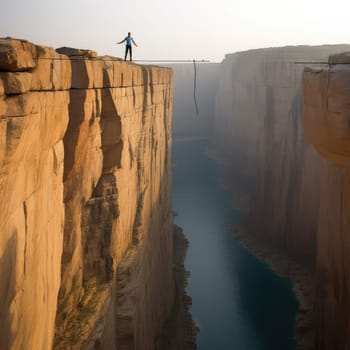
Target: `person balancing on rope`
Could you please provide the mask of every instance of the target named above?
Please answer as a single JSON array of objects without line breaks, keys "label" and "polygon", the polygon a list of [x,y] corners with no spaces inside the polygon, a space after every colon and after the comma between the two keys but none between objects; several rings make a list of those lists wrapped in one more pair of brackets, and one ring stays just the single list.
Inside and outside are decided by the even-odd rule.
[{"label": "person balancing on rope", "polygon": [[136,46],[137,46],[136,42],[134,40],[131,36],[131,34],[132,33],[128,32],[128,36],[123,40],[117,43],[119,44],[123,44],[121,43],[126,42],[125,55],[124,61],[125,60],[126,62],[127,55],[129,51],[130,61],[132,61],[132,43]]}]

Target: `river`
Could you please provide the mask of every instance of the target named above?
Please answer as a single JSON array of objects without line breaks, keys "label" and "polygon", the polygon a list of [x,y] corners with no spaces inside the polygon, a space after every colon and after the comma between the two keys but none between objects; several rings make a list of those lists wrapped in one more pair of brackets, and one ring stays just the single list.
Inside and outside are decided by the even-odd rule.
[{"label": "river", "polygon": [[295,348],[294,333],[294,326],[298,303],[289,280],[279,276],[265,263],[257,259],[230,234],[229,225],[241,215],[239,211],[235,211],[232,206],[232,194],[225,190],[220,184],[220,165],[206,155],[207,142],[203,141],[183,141],[173,143],[173,206],[176,213],[175,223],[183,228],[190,243],[185,263],[186,269],[190,271],[189,284],[187,290],[193,301],[191,311],[194,319],[200,329],[197,339],[198,350],[291,350]]}]

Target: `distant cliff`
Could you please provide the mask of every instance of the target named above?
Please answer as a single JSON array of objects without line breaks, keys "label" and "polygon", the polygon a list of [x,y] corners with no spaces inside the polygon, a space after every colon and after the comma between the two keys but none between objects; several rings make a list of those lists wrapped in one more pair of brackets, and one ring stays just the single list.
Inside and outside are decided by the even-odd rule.
[{"label": "distant cliff", "polygon": [[278,247],[286,250],[309,266],[314,264],[318,215],[319,190],[317,184],[319,180],[319,171],[323,161],[305,139],[302,122],[302,73],[305,66],[301,62],[320,61],[327,61],[328,55],[348,49],[349,45],[325,46],[315,47],[302,46],[253,50],[227,55],[221,65],[220,74],[220,81],[215,119],[215,145],[229,170],[229,182],[235,193],[237,202],[244,202],[244,207],[249,207],[250,221],[254,226],[254,232]]},{"label": "distant cliff", "polygon": [[0,349],[51,349],[53,344],[55,349],[153,349],[172,308],[174,300],[173,247],[173,224],[171,204],[171,152],[172,70],[153,66],[140,66],[108,57],[98,57],[94,51],[63,48],[59,52],[24,41],[7,39],[0,39],[0,293]]},{"label": "distant cliff", "polygon": [[[346,235],[348,231],[346,195],[347,191],[346,162],[349,103],[344,96],[349,93],[348,75],[343,75],[338,68],[305,72],[304,83],[305,98],[304,107],[306,140],[302,115],[302,76],[305,65],[312,62],[328,62],[328,55],[350,50],[350,45],[318,46],[315,47],[302,46],[253,50],[227,55],[220,68],[220,78],[215,119],[214,143],[217,153],[226,168],[225,184],[233,189],[235,204],[247,212],[245,223],[246,233],[269,247],[272,259],[276,251],[289,259],[282,272],[294,277],[302,302],[296,331],[299,339],[303,339],[302,349],[346,349],[349,345],[346,335],[349,326],[347,306],[349,302],[347,294],[349,280],[347,273]],[[316,282],[316,303],[313,293],[314,278]],[[342,168],[337,170],[327,159]],[[333,115],[327,114],[328,108],[333,108]],[[307,140],[314,144],[321,156]],[[293,268],[288,262],[298,263]],[[313,327],[317,335],[313,340]]]},{"label": "distant cliff", "polygon": [[307,68],[304,73],[303,84],[303,109],[305,132],[307,138],[326,161],[320,172],[320,201],[317,231],[317,261],[315,310],[316,350],[339,350],[348,349],[350,345],[350,314],[349,310],[350,300],[349,292],[350,288],[350,193],[350,53],[346,54],[331,56],[329,60],[330,66]]}]

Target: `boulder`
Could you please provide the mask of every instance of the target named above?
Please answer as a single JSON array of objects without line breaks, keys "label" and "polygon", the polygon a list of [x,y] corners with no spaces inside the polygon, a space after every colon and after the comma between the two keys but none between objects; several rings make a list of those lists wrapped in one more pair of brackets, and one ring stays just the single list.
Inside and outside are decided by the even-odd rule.
[{"label": "boulder", "polygon": [[87,58],[96,58],[97,56],[97,52],[92,50],[86,49],[79,49],[67,47],[61,47],[56,49],[56,52],[66,55],[70,57],[75,56],[79,56]]},{"label": "boulder", "polygon": [[33,44],[27,41],[21,40],[17,40],[9,38],[0,38],[0,70],[5,71],[24,71],[29,70],[36,67],[37,63],[37,47]]}]

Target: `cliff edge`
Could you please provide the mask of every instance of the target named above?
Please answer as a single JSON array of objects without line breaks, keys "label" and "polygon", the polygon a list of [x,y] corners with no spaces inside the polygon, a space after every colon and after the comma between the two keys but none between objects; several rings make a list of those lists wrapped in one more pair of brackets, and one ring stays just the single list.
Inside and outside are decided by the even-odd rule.
[{"label": "cliff edge", "polygon": [[349,332],[350,323],[349,312],[350,299],[348,291],[350,290],[350,240],[349,236],[350,228],[350,97],[350,53],[330,56],[329,65],[320,67],[314,66],[305,69],[303,77],[303,114],[305,133],[309,141],[326,161],[320,172],[320,196],[317,235],[317,254],[315,312],[316,348],[320,350],[332,349],[337,350],[349,348],[350,343]]},{"label": "cliff edge", "polygon": [[95,51],[63,48],[56,51],[51,48],[38,46],[26,41],[0,38],[0,300],[2,311],[0,315],[0,341],[2,349],[135,349],[153,349],[156,340],[170,314],[174,301],[173,248],[173,222],[171,204],[171,127],[172,105],[172,70],[153,66],[140,66],[110,57],[98,57]]}]

